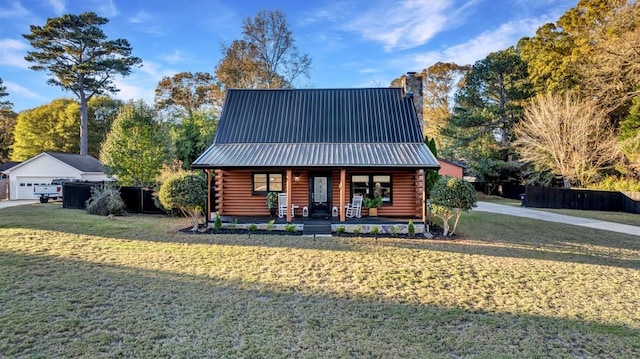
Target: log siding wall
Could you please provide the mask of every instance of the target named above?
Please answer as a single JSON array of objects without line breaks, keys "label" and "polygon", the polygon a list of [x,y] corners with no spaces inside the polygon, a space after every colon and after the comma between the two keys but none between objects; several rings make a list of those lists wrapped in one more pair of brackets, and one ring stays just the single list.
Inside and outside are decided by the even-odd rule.
[{"label": "log siding wall", "polygon": [[[221,215],[232,216],[268,216],[269,212],[264,195],[252,194],[252,173],[262,171],[248,170],[216,170],[215,184],[216,188],[215,195],[216,207]],[[379,216],[402,217],[421,217],[422,173],[418,171],[399,171],[395,170],[381,171],[361,171],[347,170],[345,188],[345,203],[349,203],[351,199],[350,184],[352,174],[392,174],[392,204],[381,207],[378,212]],[[294,215],[301,216],[303,206],[309,206],[309,172],[293,170],[292,173],[299,173],[299,182],[295,182],[292,177],[292,203],[299,206]],[[331,171],[332,183],[331,195],[332,199],[332,206],[340,207],[340,169]],[[363,216],[368,215],[368,209],[363,207],[362,212]]]}]

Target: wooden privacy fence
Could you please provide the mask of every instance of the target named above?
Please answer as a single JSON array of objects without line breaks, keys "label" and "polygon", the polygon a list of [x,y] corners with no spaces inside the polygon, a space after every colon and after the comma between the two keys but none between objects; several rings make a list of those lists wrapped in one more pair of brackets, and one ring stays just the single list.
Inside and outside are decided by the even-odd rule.
[{"label": "wooden privacy fence", "polygon": [[525,196],[524,205],[527,207],[588,210],[628,212],[640,214],[640,192],[625,192],[605,191],[578,189],[570,189],[547,187],[539,187],[527,186],[525,189]]},{"label": "wooden privacy fence", "polygon": [[9,198],[9,180],[7,179],[0,179],[0,200]]},{"label": "wooden privacy fence", "polygon": [[[129,213],[164,213],[162,209],[158,208],[155,204],[153,197],[153,191],[144,188],[136,187],[120,187],[120,195]],[[105,185],[101,182],[69,182],[64,184],[63,189],[63,208],[78,209],[86,209],[86,202],[91,196],[91,190],[93,187]]]}]

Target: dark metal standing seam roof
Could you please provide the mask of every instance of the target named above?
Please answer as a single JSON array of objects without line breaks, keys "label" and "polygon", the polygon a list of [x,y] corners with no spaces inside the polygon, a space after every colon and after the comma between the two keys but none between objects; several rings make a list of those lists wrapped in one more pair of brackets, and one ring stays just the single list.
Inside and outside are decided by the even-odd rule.
[{"label": "dark metal standing seam roof", "polygon": [[438,162],[423,142],[422,130],[410,98],[404,98],[400,88],[369,88],[365,89],[294,89],[260,90],[232,89],[228,91],[214,143],[192,164],[193,168],[257,167],[331,167],[335,166],[356,167],[374,166],[383,167],[438,168]]}]

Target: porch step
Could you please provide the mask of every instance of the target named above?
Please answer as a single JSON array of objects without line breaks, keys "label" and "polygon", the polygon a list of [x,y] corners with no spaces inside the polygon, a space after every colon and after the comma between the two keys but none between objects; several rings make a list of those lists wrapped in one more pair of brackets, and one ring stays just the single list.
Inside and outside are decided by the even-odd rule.
[{"label": "porch step", "polygon": [[330,222],[325,224],[304,224],[303,235],[310,235],[317,234],[330,235],[331,233],[331,226]]}]

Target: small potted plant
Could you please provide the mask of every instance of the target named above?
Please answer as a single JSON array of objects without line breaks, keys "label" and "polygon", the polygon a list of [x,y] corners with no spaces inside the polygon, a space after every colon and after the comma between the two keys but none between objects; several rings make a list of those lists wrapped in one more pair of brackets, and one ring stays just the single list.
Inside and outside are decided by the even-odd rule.
[{"label": "small potted plant", "polygon": [[278,193],[276,192],[269,192],[266,197],[266,204],[268,209],[269,207],[271,217],[274,217],[276,214],[276,210],[278,203]]},{"label": "small potted plant", "polygon": [[377,196],[373,198],[365,198],[363,202],[364,206],[369,209],[369,216],[372,217],[377,217],[378,213],[378,208],[382,207],[383,201],[381,196]]}]

